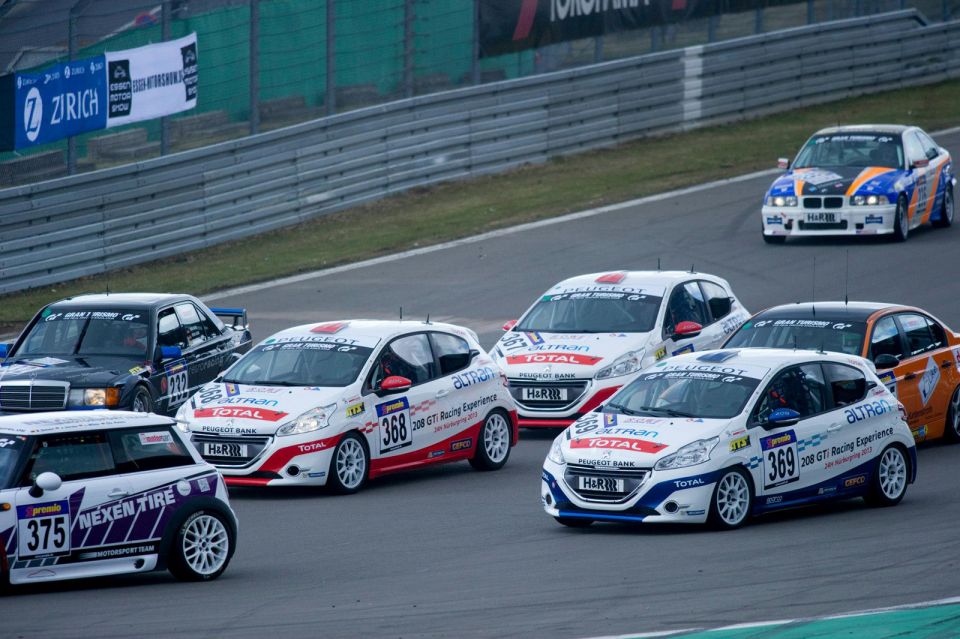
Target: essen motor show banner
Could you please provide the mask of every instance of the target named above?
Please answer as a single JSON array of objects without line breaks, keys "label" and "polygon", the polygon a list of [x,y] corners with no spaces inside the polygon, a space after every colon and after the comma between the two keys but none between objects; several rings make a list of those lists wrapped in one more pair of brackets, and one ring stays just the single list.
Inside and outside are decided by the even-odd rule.
[{"label": "essen motor show banner", "polygon": [[82,133],[156,118],[194,108],[197,102],[198,86],[197,35],[193,33],[180,39],[122,51],[107,52],[99,56],[55,65],[39,73],[17,73],[0,76],[0,151],[18,150],[52,142]]}]

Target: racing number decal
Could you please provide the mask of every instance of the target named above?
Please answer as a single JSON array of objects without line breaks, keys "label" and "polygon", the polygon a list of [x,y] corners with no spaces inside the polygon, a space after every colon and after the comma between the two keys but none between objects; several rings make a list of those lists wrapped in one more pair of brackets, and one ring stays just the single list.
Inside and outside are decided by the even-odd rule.
[{"label": "racing number decal", "polygon": [[412,444],[412,430],[409,415],[409,404],[407,398],[403,397],[376,406],[380,430],[379,440],[380,444],[380,453],[382,454],[413,445]]},{"label": "racing number decal", "polygon": [[50,556],[70,554],[70,520],[69,505],[67,501],[58,501],[18,507],[19,560],[37,556]]},{"label": "racing number decal", "polygon": [[185,362],[179,361],[166,367],[167,380],[170,405],[179,404],[186,400],[189,395],[189,384],[188,369]]},{"label": "racing number decal", "polygon": [[919,214],[923,214],[926,208],[926,203],[928,196],[928,184],[926,175],[921,175],[916,179],[915,186],[917,193],[916,206],[915,215]]},{"label": "racing number decal", "polygon": [[797,449],[797,439],[793,429],[778,434],[759,439],[763,457],[764,475],[764,487],[768,489],[799,480],[799,459]]}]

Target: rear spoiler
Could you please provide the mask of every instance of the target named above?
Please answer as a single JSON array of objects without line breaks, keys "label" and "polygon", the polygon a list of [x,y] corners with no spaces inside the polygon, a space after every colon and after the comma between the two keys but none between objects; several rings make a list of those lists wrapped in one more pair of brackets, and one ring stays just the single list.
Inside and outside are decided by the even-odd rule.
[{"label": "rear spoiler", "polygon": [[210,307],[209,310],[231,327],[236,330],[246,330],[248,326],[247,312],[245,308],[232,308]]}]

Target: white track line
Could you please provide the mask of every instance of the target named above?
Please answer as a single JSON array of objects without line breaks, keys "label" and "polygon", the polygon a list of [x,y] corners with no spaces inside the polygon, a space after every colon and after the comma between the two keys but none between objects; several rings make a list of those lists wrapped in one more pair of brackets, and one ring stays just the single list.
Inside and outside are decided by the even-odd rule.
[{"label": "white track line", "polygon": [[[647,633],[637,633],[591,637],[591,639],[644,639],[649,638],[679,636],[696,632],[701,633],[709,633],[745,629],[769,627],[802,622],[807,623],[817,621],[825,621],[873,615],[906,610],[930,608],[939,606],[960,604],[960,596],[943,599],[907,604],[843,613],[821,617],[815,617],[775,620],[771,621],[742,623],[713,628],[693,628]],[[956,130],[960,131],[960,126]]]}]

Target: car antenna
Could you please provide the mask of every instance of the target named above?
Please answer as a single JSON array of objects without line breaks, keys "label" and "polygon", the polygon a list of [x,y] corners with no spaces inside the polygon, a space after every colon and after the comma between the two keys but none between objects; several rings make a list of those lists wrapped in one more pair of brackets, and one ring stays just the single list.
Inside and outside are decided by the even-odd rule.
[{"label": "car antenna", "polygon": [[659,256],[657,259],[657,270],[658,272],[661,271],[661,259]]},{"label": "car antenna", "polygon": [[849,248],[846,251],[846,257],[845,280],[845,293],[844,302],[846,308],[849,302]]},{"label": "car antenna", "polygon": [[694,269],[694,265],[693,263],[691,264],[690,273],[692,274],[696,272]]},{"label": "car antenna", "polygon": [[403,319],[403,313],[402,306],[400,306],[399,311],[399,318],[401,322]]},{"label": "car antenna", "polygon": [[815,306],[815,302],[816,268],[816,257],[814,254],[813,261],[812,284],[812,294],[811,298],[812,310],[812,315],[815,319],[816,313]]},{"label": "car antenna", "polygon": [[425,321],[425,324],[430,324],[430,317],[429,313],[427,313]]}]

